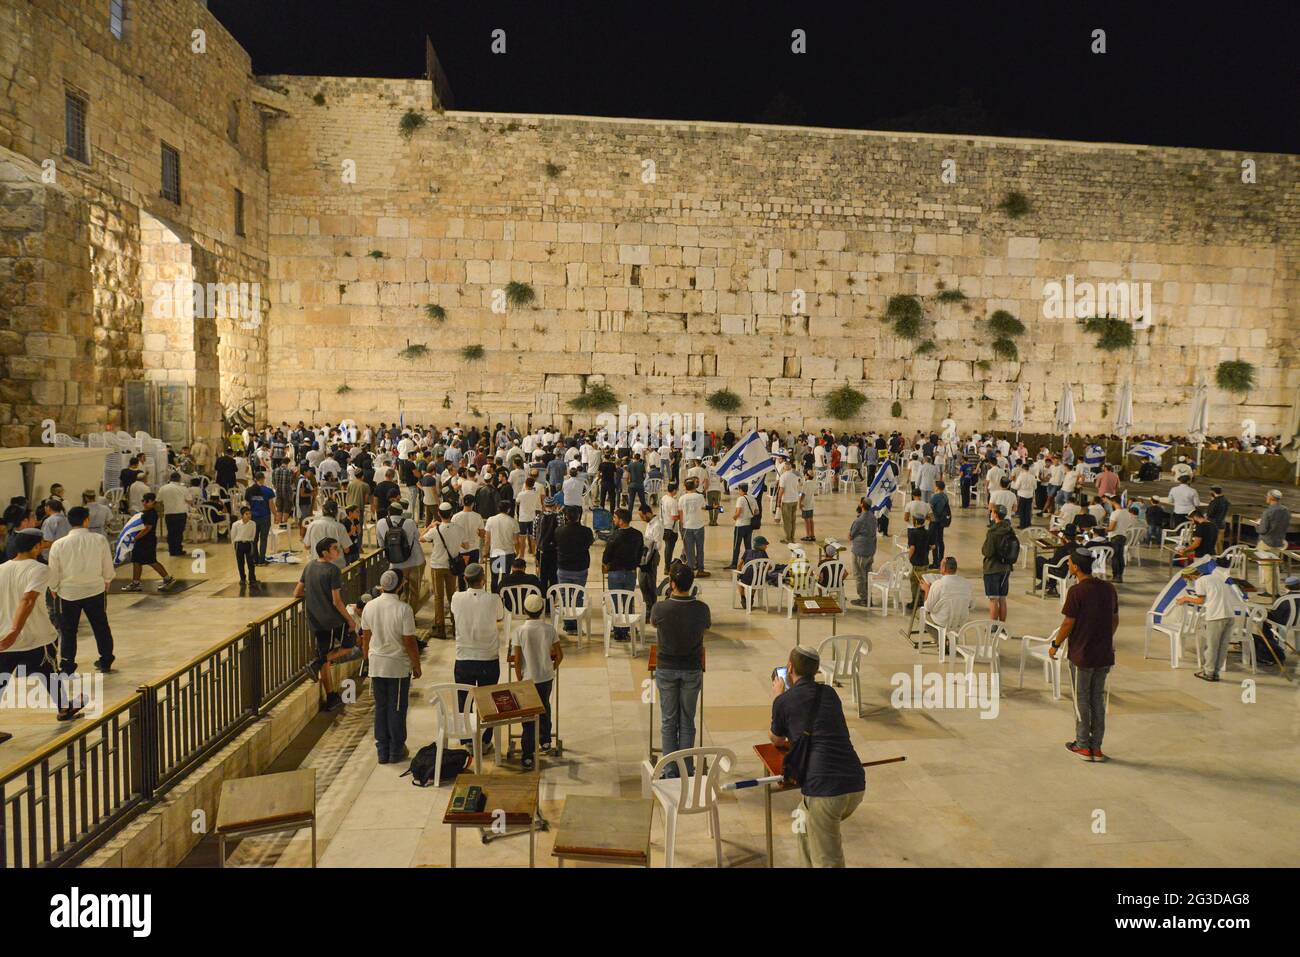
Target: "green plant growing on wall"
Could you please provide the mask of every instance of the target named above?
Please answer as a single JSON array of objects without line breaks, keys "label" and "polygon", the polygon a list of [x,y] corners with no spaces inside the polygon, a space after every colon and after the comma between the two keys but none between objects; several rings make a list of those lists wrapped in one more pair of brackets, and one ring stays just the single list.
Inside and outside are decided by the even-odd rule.
[{"label": "green plant growing on wall", "polygon": [[1086,331],[1096,336],[1096,347],[1104,351],[1118,351],[1132,347],[1135,339],[1134,331],[1131,324],[1121,319],[1107,316],[1103,317],[1093,317],[1083,320],[1083,326]]},{"label": "green plant growing on wall", "polygon": [[1025,324],[1006,310],[997,310],[990,317],[988,321],[989,329],[996,338],[1014,338],[1022,335],[1026,330]]},{"label": "green plant growing on wall", "polygon": [[868,399],[863,393],[846,384],[837,387],[826,394],[823,400],[824,413],[832,418],[839,420],[855,419]]},{"label": "green plant growing on wall", "polygon": [[967,299],[966,295],[959,289],[941,289],[935,297],[936,301],[943,303],[961,302]]},{"label": "green plant growing on wall", "polygon": [[923,310],[919,298],[911,295],[895,295],[889,299],[883,320],[892,324],[894,334],[900,338],[914,340],[920,337]]},{"label": "green plant growing on wall", "polygon": [[992,366],[991,360],[982,359],[975,362],[975,367],[981,371],[986,372],[990,370]]},{"label": "green plant growing on wall", "polygon": [[312,98],[313,101],[316,106],[323,106],[327,103],[324,94],[320,92],[316,92]]},{"label": "green plant growing on wall", "polygon": [[1019,357],[1017,345],[1012,339],[1005,337],[1001,337],[994,340],[992,344],[992,348],[996,357],[1005,361],[1017,361]]},{"label": "green plant growing on wall", "polygon": [[711,409],[721,412],[733,412],[740,408],[742,400],[738,394],[728,389],[720,389],[713,392],[706,397],[706,403]]},{"label": "green plant growing on wall", "polygon": [[927,339],[916,346],[913,354],[916,356],[921,356],[933,354],[937,351],[937,344],[932,340]]},{"label": "green plant growing on wall", "polygon": [[343,395],[350,393],[353,391],[352,387],[345,383],[338,386],[336,390],[336,394]]},{"label": "green plant growing on wall", "polygon": [[424,310],[427,317],[432,320],[440,322],[445,321],[447,314],[445,308],[437,304],[427,304]]},{"label": "green plant growing on wall", "polygon": [[894,418],[901,418],[903,414],[903,408],[901,402],[895,399],[891,406],[891,416]]},{"label": "green plant growing on wall", "polygon": [[556,178],[564,171],[564,167],[553,162],[549,161],[545,165],[545,172],[548,178]]},{"label": "green plant growing on wall", "polygon": [[531,304],[537,298],[531,284],[511,280],[505,287],[506,300],[510,305],[522,307]]},{"label": "green plant growing on wall", "polygon": [[478,344],[464,346],[460,351],[461,358],[467,361],[477,361],[482,360],[485,356],[485,350],[483,346]]},{"label": "green plant growing on wall", "polygon": [[409,344],[398,352],[400,358],[411,360],[420,358],[428,354],[429,350],[428,345],[421,343]]},{"label": "green plant growing on wall", "polygon": [[602,383],[585,386],[582,393],[568,400],[567,404],[572,408],[579,411],[605,411],[619,407],[619,399],[609,387]]},{"label": "green plant growing on wall", "polygon": [[371,258],[377,260],[387,258],[387,254],[380,250],[375,249],[366,254]]},{"label": "green plant growing on wall", "polygon": [[339,283],[338,286],[338,291],[341,297],[346,293],[347,289],[347,283]]},{"label": "green plant growing on wall", "polygon": [[1215,378],[1216,384],[1223,390],[1237,394],[1246,394],[1254,387],[1256,379],[1256,371],[1254,365],[1242,360],[1231,360],[1222,362],[1217,366]]},{"label": "green plant growing on wall", "polygon": [[403,138],[409,140],[415,132],[425,126],[427,121],[423,113],[415,110],[408,110],[402,117],[399,122],[399,131]]},{"label": "green plant growing on wall", "polygon": [[1031,208],[1030,203],[1023,193],[1014,190],[1006,193],[1003,199],[997,208],[1013,219],[1019,218],[1029,212]]}]

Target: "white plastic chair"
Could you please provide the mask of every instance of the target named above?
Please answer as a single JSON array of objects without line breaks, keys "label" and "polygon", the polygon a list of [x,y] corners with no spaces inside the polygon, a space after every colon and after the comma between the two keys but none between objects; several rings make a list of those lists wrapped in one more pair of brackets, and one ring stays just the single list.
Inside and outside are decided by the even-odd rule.
[{"label": "white plastic chair", "polygon": [[1177,668],[1182,655],[1182,643],[1184,626],[1187,615],[1186,610],[1189,606],[1173,603],[1162,613],[1158,613],[1153,607],[1147,611],[1143,658],[1149,658],[1149,643],[1154,632],[1165,635],[1169,639],[1171,668]]},{"label": "white plastic chair", "polygon": [[577,583],[559,583],[548,588],[548,597],[552,611],[552,622],[558,634],[565,635],[563,624],[565,620],[576,620],[578,628],[588,641],[592,638],[591,609],[585,586]]},{"label": "white plastic chair", "polygon": [[[477,718],[473,684],[443,683],[430,686],[427,693],[434,704],[437,727],[435,742],[437,746],[437,755],[434,778],[434,787],[440,787],[443,758],[450,742],[468,738],[472,741],[472,749],[474,760],[474,773],[482,773],[482,741]],[[463,708],[457,701],[457,696],[461,692],[466,692]]]},{"label": "white plastic chair", "polygon": [[1093,576],[1100,580],[1111,580],[1114,551],[1112,546],[1099,546],[1092,546],[1089,550],[1094,559],[1094,565],[1092,571]]},{"label": "white plastic chair", "polygon": [[513,631],[513,619],[517,616],[527,620],[527,614],[524,609],[524,601],[527,595],[536,594],[540,597],[544,597],[538,587],[530,584],[516,584],[502,587],[499,594],[502,601],[505,613],[504,624],[504,633],[507,647]]},{"label": "white plastic chair", "polygon": [[613,632],[616,627],[629,630],[630,652],[634,658],[644,640],[642,628],[642,616],[637,607],[638,594],[632,590],[615,589],[605,591],[603,597],[604,643],[605,656],[609,657]]},{"label": "white plastic chair", "polygon": [[968,621],[957,632],[952,641],[953,661],[964,660],[968,683],[973,680],[974,669],[977,664],[989,664],[991,675],[996,675],[1000,681],[1000,646],[1003,627],[1001,623],[989,620]]},{"label": "white plastic chair", "polygon": [[788,565],[782,577],[780,588],[780,603],[787,611],[787,618],[792,618],[795,601],[797,596],[814,594],[815,574],[812,566],[807,560],[796,560]]},{"label": "white plastic chair", "polygon": [[867,637],[852,635],[839,635],[826,638],[819,644],[817,651],[820,661],[819,671],[833,687],[843,680],[851,680],[853,692],[853,702],[860,718],[862,714],[860,682],[860,671],[862,664],[873,648]]},{"label": "white plastic chair", "polygon": [[1057,637],[1059,628],[1046,638],[1029,635],[1021,635],[1021,650],[1019,666],[1019,687],[1023,688],[1026,660],[1030,659],[1042,662],[1045,680],[1051,685],[1053,700],[1061,699],[1061,671],[1068,647],[1068,640],[1064,642],[1054,658],[1049,655],[1050,645]]},{"label": "white plastic chair", "polygon": [[1274,631],[1281,633],[1281,640],[1285,642],[1289,641],[1294,650],[1300,651],[1300,594],[1288,594],[1280,597],[1275,600],[1269,611],[1276,611],[1280,609],[1286,609],[1287,613],[1283,623],[1271,622]]},{"label": "white plastic chair", "polygon": [[[769,558],[750,559],[741,569],[732,571],[733,583],[733,608],[738,607],[737,602],[743,600],[747,615],[751,613],[756,602],[761,598],[764,610],[769,610],[769,586],[767,579],[772,563]],[[750,584],[746,584],[739,579],[746,571],[750,571]]]},{"label": "white plastic chair", "polygon": [[1172,529],[1166,529],[1161,532],[1160,550],[1174,552],[1184,547],[1189,543],[1192,526],[1192,522],[1185,522]]},{"label": "white plastic chair", "polygon": [[1049,579],[1057,582],[1057,591],[1063,595],[1066,590],[1065,584],[1069,578],[1064,574],[1052,575],[1052,571],[1063,572],[1068,572],[1068,556],[1063,556],[1060,560],[1054,563],[1045,563],[1040,578],[1040,589],[1041,597],[1047,598],[1047,587]]},{"label": "white plastic chair", "polygon": [[880,596],[880,614],[883,618],[888,614],[891,594],[897,606],[902,606],[903,563],[899,561],[902,556],[897,556],[884,565],[879,572],[874,571],[868,574],[869,598],[878,592]]},{"label": "white plastic chair", "polygon": [[835,596],[841,608],[845,607],[845,580],[847,576],[847,568],[842,560],[837,559],[824,563],[817,569],[817,579],[815,585],[815,593],[819,595]]},{"label": "white plastic chair", "polygon": [[[650,774],[645,796],[655,798],[665,816],[665,867],[674,867],[676,835],[679,816],[704,813],[714,841],[717,867],[723,867],[718,802],[722,780],[735,762],[735,754],[728,749],[700,747],[672,752],[661,757]],[[678,778],[664,778],[663,774],[670,767],[676,767]],[[688,773],[687,759],[693,760],[693,773]]]},{"label": "white plastic chair", "polygon": [[1144,526],[1135,524],[1124,533],[1125,541],[1125,566],[1142,565],[1142,543],[1145,532]]},{"label": "white plastic chair", "polygon": [[1228,572],[1229,576],[1235,579],[1243,580],[1247,579],[1247,565],[1249,558],[1249,552],[1254,551],[1249,546],[1239,544],[1228,547],[1219,557],[1223,557],[1229,560]]}]

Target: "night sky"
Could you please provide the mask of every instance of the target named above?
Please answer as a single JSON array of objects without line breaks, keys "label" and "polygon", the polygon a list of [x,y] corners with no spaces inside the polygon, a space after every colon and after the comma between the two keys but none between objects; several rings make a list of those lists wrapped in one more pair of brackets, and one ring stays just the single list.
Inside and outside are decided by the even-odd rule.
[{"label": "night sky", "polygon": [[[530,3],[372,0],[210,0],[210,8],[251,54],[256,73],[414,77],[424,76],[424,36],[430,35],[452,86],[456,109],[776,123],[847,128],[964,133],[1300,153],[1300,116],[1292,5],[1285,3],[1194,5],[1150,2],[1115,5],[1044,0],[1028,4],[973,0],[958,4],[860,2],[855,4],[616,0],[582,3],[536,0]],[[506,31],[507,54],[490,53],[490,33],[498,27]],[[806,30],[807,54],[791,54],[791,30]],[[1106,54],[1090,53],[1094,27],[1106,30]]]}]

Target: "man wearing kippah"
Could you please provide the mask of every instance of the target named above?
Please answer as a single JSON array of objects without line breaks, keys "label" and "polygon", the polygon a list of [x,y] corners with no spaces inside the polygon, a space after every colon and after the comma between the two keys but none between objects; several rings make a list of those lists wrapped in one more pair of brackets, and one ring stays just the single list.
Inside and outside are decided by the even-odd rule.
[{"label": "man wearing kippah", "polygon": [[381,595],[366,603],[361,615],[359,633],[363,657],[367,659],[374,703],[374,731],[379,764],[398,762],[410,755],[405,743],[407,734],[406,723],[409,691],[412,678],[422,677],[413,610],[396,594],[403,581],[399,572],[389,569],[380,578]]},{"label": "man wearing kippah", "polygon": [[791,651],[787,664],[788,680],[773,673],[774,693],[770,739],[776,748],[787,755],[794,743],[803,738],[808,762],[802,776],[795,775],[802,797],[796,830],[801,861],[804,867],[845,867],[840,824],[858,808],[865,795],[865,772],[851,742],[840,698],[832,686],[816,682],[821,659],[813,649],[797,646]]}]

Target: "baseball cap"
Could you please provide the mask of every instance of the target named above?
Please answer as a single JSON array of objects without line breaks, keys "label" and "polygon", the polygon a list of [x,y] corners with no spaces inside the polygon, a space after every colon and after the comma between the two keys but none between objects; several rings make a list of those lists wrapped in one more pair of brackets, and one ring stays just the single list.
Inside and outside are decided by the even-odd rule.
[{"label": "baseball cap", "polygon": [[401,583],[401,576],[395,570],[389,569],[384,572],[380,578],[380,586],[384,592],[395,592]]},{"label": "baseball cap", "polygon": [[538,613],[544,608],[545,603],[541,596],[535,593],[529,593],[525,598],[523,604],[525,611],[532,613]]}]

